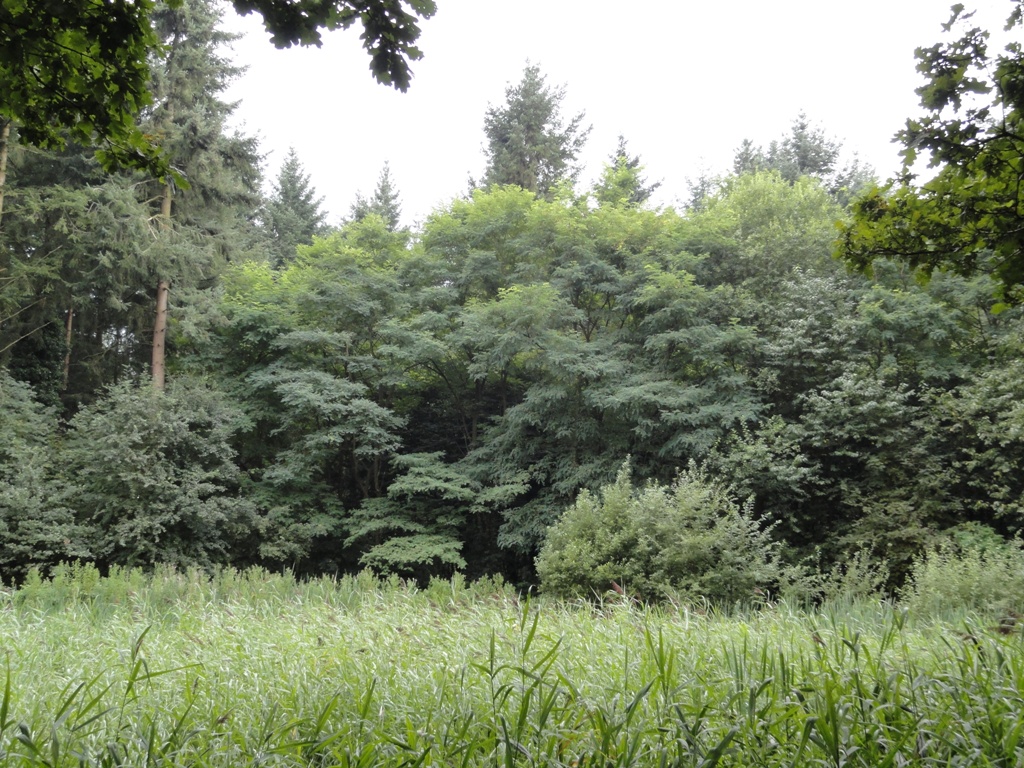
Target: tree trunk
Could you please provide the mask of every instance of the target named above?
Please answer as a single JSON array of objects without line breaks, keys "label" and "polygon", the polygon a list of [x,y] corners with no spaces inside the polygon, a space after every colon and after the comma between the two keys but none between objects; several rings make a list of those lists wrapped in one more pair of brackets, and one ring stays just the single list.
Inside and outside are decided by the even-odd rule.
[{"label": "tree trunk", "polygon": [[[158,282],[156,300],[156,312],[153,335],[151,373],[153,387],[161,392],[165,386],[165,349],[168,309],[168,301],[170,282],[164,278],[160,278]],[[172,191],[170,183],[165,185],[161,206],[160,227],[164,233],[170,231],[171,221]]]},{"label": "tree trunk", "polygon": [[9,144],[11,128],[11,120],[3,122],[3,126],[0,130],[0,224],[2,224],[2,219],[5,193],[6,189],[6,175],[9,150]]},{"label": "tree trunk", "polygon": [[68,307],[65,330],[65,353],[63,365],[63,375],[62,392],[68,389],[70,366],[73,323],[73,307]]},{"label": "tree trunk", "polygon": [[156,314],[153,337],[152,360],[151,370],[153,387],[158,390],[163,390],[165,386],[165,345],[167,322],[169,284],[167,280],[161,279],[158,283],[156,301]]}]

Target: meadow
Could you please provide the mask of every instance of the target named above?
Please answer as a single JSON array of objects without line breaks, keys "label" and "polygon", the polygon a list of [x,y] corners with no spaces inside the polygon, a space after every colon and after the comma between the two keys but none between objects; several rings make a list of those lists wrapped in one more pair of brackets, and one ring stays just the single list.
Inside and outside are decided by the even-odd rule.
[{"label": "meadow", "polygon": [[777,602],[724,613],[685,605],[643,606],[624,597],[570,604],[525,597],[499,582],[435,581],[426,587],[360,576],[302,582],[261,571],[205,573],[115,571],[103,578],[89,566],[63,566],[48,580],[32,577],[17,590],[0,590],[0,764],[16,766],[339,766],[1014,766],[1024,764],[1024,656],[1020,631],[989,616],[950,612],[941,617],[917,615],[885,600],[831,603],[812,610]]}]

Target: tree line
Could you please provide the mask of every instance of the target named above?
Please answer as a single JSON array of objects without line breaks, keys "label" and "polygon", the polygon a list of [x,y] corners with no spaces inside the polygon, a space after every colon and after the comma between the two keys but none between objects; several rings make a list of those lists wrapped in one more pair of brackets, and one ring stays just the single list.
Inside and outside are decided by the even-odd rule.
[{"label": "tree line", "polygon": [[[269,197],[260,196],[259,148],[253,138],[227,132],[223,89],[235,72],[223,55],[215,5],[189,0],[151,13],[166,54],[151,65],[152,102],[138,116],[180,178],[106,169],[86,142],[46,151],[18,142],[17,125],[3,148],[9,160],[0,228],[0,579],[20,579],[29,568],[81,557],[108,565],[261,566],[310,574],[373,569],[421,579],[458,571],[531,583],[559,560],[544,543],[567,508],[597,519],[585,491],[631,496],[604,522],[684,552],[708,574],[723,555],[757,544],[768,581],[865,562],[897,586],[919,555],[942,540],[1014,536],[1022,525],[1021,313],[983,241],[975,269],[923,269],[884,238],[881,217],[923,188],[884,189],[804,115],[767,148],[744,142],[730,174],[693,183],[685,208],[654,208],[644,165],[621,138],[592,189],[577,189],[577,157],[588,132],[584,115],[562,116],[563,93],[532,64],[483,119],[489,163],[471,192],[434,211],[417,231],[402,226],[399,193],[386,165],[372,195],[357,198],[342,225],[332,227],[297,155],[289,153]],[[679,518],[668,497],[698,499],[701,515]],[[612,546],[602,580],[630,570]],[[587,525],[558,527],[557,541],[585,540]],[[852,271],[833,255],[838,231],[844,255],[871,268]]]}]

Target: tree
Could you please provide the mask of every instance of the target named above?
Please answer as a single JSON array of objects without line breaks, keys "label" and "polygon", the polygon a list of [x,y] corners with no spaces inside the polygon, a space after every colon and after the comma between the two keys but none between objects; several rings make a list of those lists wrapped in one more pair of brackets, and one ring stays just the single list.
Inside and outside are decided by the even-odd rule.
[{"label": "tree", "polygon": [[239,494],[241,479],[230,442],[234,433],[244,425],[244,416],[220,394],[200,384],[181,381],[164,394],[129,383],[113,387],[101,399],[79,412],[70,422],[60,455],[64,504],[77,512],[80,522],[91,530],[87,536],[92,555],[108,564],[150,566],[160,563],[203,567],[228,563],[240,544],[248,540],[257,521],[251,501]]},{"label": "tree", "polygon": [[39,398],[52,406],[62,401],[65,408],[74,408],[103,386],[130,370],[138,371],[149,346],[145,342],[152,324],[152,306],[147,288],[152,279],[144,255],[154,243],[148,224],[149,207],[138,199],[135,180],[118,176],[104,177],[88,154],[78,151],[56,157],[35,152],[18,152],[18,172],[4,228],[4,249],[0,262],[5,279],[2,294],[3,327],[0,336],[1,357],[16,377],[33,385]]},{"label": "tree", "polygon": [[390,232],[398,232],[401,214],[401,206],[399,200],[399,194],[392,179],[389,164],[385,162],[380,174],[375,191],[369,199],[364,198],[361,194],[357,194],[356,200],[352,205],[350,211],[352,221],[359,221],[372,214],[379,216],[384,222]]},{"label": "tree", "polygon": [[[25,142],[41,147],[62,148],[68,139],[100,146],[100,157],[106,166],[122,165],[147,169],[159,177],[166,175],[171,164],[135,121],[141,110],[154,100],[149,86],[151,61],[161,42],[154,24],[155,2],[148,0],[103,2],[80,0],[44,4],[7,0],[0,7],[0,91],[5,95],[0,107],[0,122],[15,121]],[[363,26],[362,44],[371,57],[370,69],[378,81],[406,91],[412,75],[409,63],[422,57],[415,45],[420,33],[418,19],[431,17],[437,9],[433,0],[315,0],[298,4],[276,0],[234,0],[238,13],[260,12],[276,46],[321,44],[320,29],[348,28],[359,22]],[[182,0],[170,0],[173,7],[180,7]]]},{"label": "tree", "polygon": [[249,474],[251,492],[261,510],[259,553],[264,563],[302,568],[343,567],[349,554],[337,536],[346,513],[368,499],[383,495],[391,478],[387,462],[400,446],[404,420],[396,406],[400,376],[389,362],[390,323],[406,314],[406,293],[396,276],[396,266],[406,255],[406,236],[388,232],[380,217],[371,216],[317,240],[303,251],[303,257],[276,271],[264,262],[235,265],[225,273],[222,322],[205,344],[209,374],[217,377],[252,418],[251,428],[239,438],[239,465]]},{"label": "tree", "polygon": [[273,193],[264,208],[262,215],[263,224],[272,239],[272,247],[275,266],[280,266],[294,259],[297,245],[311,245],[313,237],[325,233],[325,214],[321,209],[323,198],[317,197],[315,188],[311,185],[309,175],[305,173],[296,153],[292,147],[283,163]]},{"label": "tree", "polygon": [[147,113],[144,125],[159,138],[165,154],[189,184],[183,189],[168,177],[155,182],[148,198],[153,201],[157,235],[149,256],[157,285],[152,362],[153,386],[163,388],[170,285],[173,277],[192,287],[209,278],[239,244],[238,232],[250,211],[256,209],[259,174],[255,140],[225,133],[225,124],[234,107],[219,98],[238,70],[220,55],[219,48],[233,38],[216,27],[221,15],[211,0],[187,0],[176,7],[165,7],[154,12],[153,23],[166,47],[166,55],[153,69],[154,106]]},{"label": "tree", "polygon": [[741,284],[747,281],[764,286],[783,280],[796,268],[829,272],[837,268],[829,254],[835,231],[835,221],[843,214],[836,202],[818,182],[808,176],[789,183],[774,170],[729,177],[715,193],[703,199],[700,209],[688,216],[683,228],[682,246],[693,253],[706,256],[696,273],[704,282]]},{"label": "tree", "polygon": [[[990,57],[987,41],[990,33],[968,25],[970,17],[959,3],[943,29],[948,32],[958,25],[964,28],[960,38],[917,50],[918,70],[926,76],[926,83],[916,90],[927,113],[921,120],[909,120],[897,138],[905,145],[903,174],[886,188],[872,190],[854,205],[854,220],[844,228],[837,253],[853,266],[867,271],[878,257],[897,257],[926,277],[941,269],[964,275],[990,271],[998,281],[998,302],[1012,305],[1024,301],[1024,190],[1020,183],[1024,149],[1024,54],[1019,43],[1010,43],[1002,54]],[[917,186],[910,170],[919,153],[930,153],[930,165],[938,169],[933,178]],[[1007,27],[1018,26],[1024,16],[1024,1],[1016,0]]]},{"label": "tree", "polygon": [[643,174],[643,169],[639,155],[629,156],[625,138],[619,135],[616,151],[611,155],[600,180],[595,187],[595,196],[600,204],[622,204],[636,206],[644,204],[661,185],[661,181],[649,185]]},{"label": "tree", "polygon": [[733,165],[734,173],[740,175],[774,169],[786,182],[793,183],[806,176],[818,179],[841,204],[847,204],[855,194],[863,190],[873,179],[872,170],[866,166],[862,166],[856,157],[843,166],[839,165],[843,144],[825,135],[823,130],[812,125],[806,114],[801,111],[794,120],[789,134],[779,141],[772,141],[766,151],[745,139],[734,155]]},{"label": "tree", "polygon": [[756,145],[749,139],[744,139],[734,155],[733,164],[733,174],[740,175],[758,172],[767,169],[767,160],[762,149]]},{"label": "tree", "polygon": [[160,172],[168,170],[154,145],[145,138],[134,119],[151,98],[148,88],[150,55],[160,44],[150,19],[154,6],[151,0],[106,2],[79,0],[75,2],[51,3],[4,2],[0,8],[0,89],[4,94],[0,112],[5,131],[10,122],[17,122],[22,140],[38,147],[63,149],[69,139],[85,144],[98,143],[102,156],[110,165],[116,162],[154,167]]},{"label": "tree", "polygon": [[537,66],[528,64],[519,83],[506,89],[506,103],[500,107],[489,107],[485,116],[486,151],[488,163],[484,179],[485,186],[512,184],[544,197],[550,197],[556,183],[563,180],[574,182],[580,171],[573,165],[591,130],[583,127],[584,113],[580,112],[563,125],[561,110],[566,88],[550,88]]},{"label": "tree", "polygon": [[0,499],[0,581],[8,583],[23,577],[30,567],[50,567],[59,561],[90,555],[81,540],[81,529],[75,524],[73,511],[55,500],[62,483],[57,481],[53,446],[56,442],[57,420],[53,412],[41,407],[28,386],[11,378],[5,370],[0,369]]},{"label": "tree", "polygon": [[805,112],[800,112],[792,123],[790,135],[786,137],[780,142],[773,141],[769,147],[766,158],[768,167],[779,171],[783,178],[792,182],[803,176],[812,176],[824,179],[830,176],[835,170],[841,147],[839,143],[825,136],[823,131],[812,126]]}]

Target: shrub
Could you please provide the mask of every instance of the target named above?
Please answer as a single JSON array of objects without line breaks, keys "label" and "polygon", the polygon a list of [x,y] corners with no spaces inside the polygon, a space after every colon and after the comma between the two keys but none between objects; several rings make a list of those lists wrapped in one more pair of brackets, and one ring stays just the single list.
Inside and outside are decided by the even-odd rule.
[{"label": "shrub", "polygon": [[100,563],[147,567],[161,562],[179,567],[206,567],[229,562],[238,545],[250,537],[257,522],[252,505],[240,493],[241,474],[236,465],[230,440],[240,423],[240,415],[222,396],[198,383],[179,380],[172,389],[161,393],[148,386],[119,385],[111,388],[102,399],[79,412],[70,422],[61,457],[65,488],[64,501],[90,529],[91,551]]},{"label": "shrub", "polygon": [[950,610],[967,609],[1008,616],[1024,610],[1024,545],[1018,540],[1007,541],[985,525],[967,524],[951,530],[939,545],[914,561],[909,578],[901,593],[901,600],[908,609],[924,615],[938,615]]},{"label": "shrub", "polygon": [[631,593],[649,599],[673,594],[692,599],[703,598],[724,604],[751,600],[779,584],[783,574],[778,545],[754,517],[750,504],[738,505],[726,487],[691,466],[670,486],[652,484],[640,489],[633,488],[628,461],[620,470],[615,482],[595,494],[585,491],[550,530],[536,564],[542,589],[550,594],[576,597],[605,593],[615,582]]},{"label": "shrub", "polygon": [[19,582],[33,566],[45,569],[66,558],[88,556],[88,552],[81,540],[81,531],[75,524],[71,511],[55,499],[59,485],[55,480],[53,450],[57,421],[52,411],[41,406],[28,385],[12,379],[5,370],[0,369],[0,582]]}]

